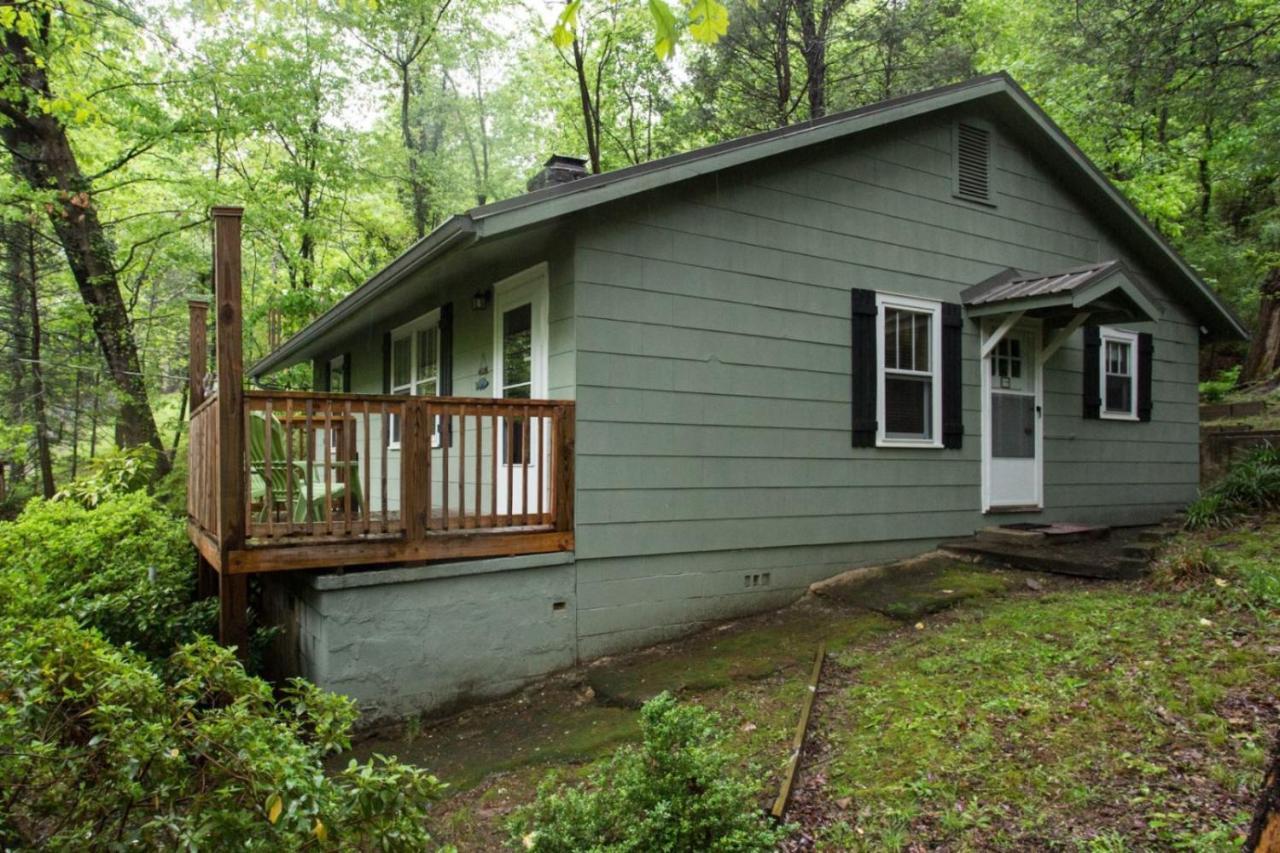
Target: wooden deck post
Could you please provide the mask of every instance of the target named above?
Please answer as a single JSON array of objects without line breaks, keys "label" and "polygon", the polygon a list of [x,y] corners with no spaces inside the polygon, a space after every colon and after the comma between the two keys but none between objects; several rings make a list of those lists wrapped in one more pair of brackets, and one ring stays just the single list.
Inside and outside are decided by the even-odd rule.
[{"label": "wooden deck post", "polygon": [[[189,313],[189,411],[193,412],[204,402],[206,377],[208,368],[207,322],[208,299],[194,298],[188,301]],[[217,573],[205,558],[197,552],[196,560],[197,598],[204,599],[218,595],[218,584]]]},{"label": "wooden deck post", "polygon": [[568,406],[560,406],[557,410],[557,428],[559,432],[557,443],[557,466],[554,472],[556,477],[555,488],[555,527],[557,531],[569,532],[574,530],[575,453],[575,417],[576,407]]},{"label": "wooden deck post", "polygon": [[211,212],[214,224],[213,260],[216,308],[216,343],[218,418],[218,537],[220,552],[219,595],[220,601],[219,640],[224,645],[235,646],[239,657],[245,660],[248,652],[247,595],[247,576],[230,574],[230,554],[243,548],[245,540],[245,453],[242,338],[241,262],[241,219],[244,209],[237,207],[214,207]]},{"label": "wooden deck post", "polygon": [[429,464],[431,453],[431,422],[428,402],[415,400],[404,404],[401,431],[402,522],[405,538],[411,542],[425,538],[431,509],[430,502],[431,474]]}]

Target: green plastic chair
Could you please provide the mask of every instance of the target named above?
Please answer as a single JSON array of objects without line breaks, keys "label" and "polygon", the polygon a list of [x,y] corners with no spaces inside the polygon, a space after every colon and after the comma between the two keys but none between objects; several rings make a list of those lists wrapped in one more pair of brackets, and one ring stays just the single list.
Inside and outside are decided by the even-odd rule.
[{"label": "green plastic chair", "polygon": [[[364,506],[357,461],[330,461],[332,483],[325,483],[324,464],[294,458],[292,462],[292,521],[299,523],[323,520],[327,501],[342,501],[349,488],[352,512],[360,510]],[[275,506],[281,504],[290,505],[290,479],[287,473],[288,464],[285,451],[285,430],[279,420],[272,416],[270,433],[272,461],[269,490],[266,466],[266,415],[261,412],[251,412],[249,436],[251,500],[262,505],[256,518],[265,522]],[[336,481],[336,472],[345,468],[345,482]],[[309,481],[311,501],[307,501]]]}]

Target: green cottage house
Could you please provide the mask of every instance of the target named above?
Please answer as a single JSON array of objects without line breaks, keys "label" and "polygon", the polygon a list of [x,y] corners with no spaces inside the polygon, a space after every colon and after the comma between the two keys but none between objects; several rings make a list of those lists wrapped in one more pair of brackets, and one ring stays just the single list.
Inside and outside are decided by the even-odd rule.
[{"label": "green cottage house", "polygon": [[915,554],[989,524],[1022,521],[1125,525],[1154,522],[1194,498],[1198,481],[1197,351],[1202,341],[1245,337],[1240,320],[1009,76],[1000,73],[592,177],[575,158],[552,157],[524,195],[457,214],[248,371],[260,384],[290,365],[313,365],[313,392],[246,391],[246,547],[234,555],[233,571],[261,572],[292,670],[357,699],[371,716],[392,716],[505,692],[557,668],[676,636],[712,621],[787,604],[814,582],[853,567]]}]

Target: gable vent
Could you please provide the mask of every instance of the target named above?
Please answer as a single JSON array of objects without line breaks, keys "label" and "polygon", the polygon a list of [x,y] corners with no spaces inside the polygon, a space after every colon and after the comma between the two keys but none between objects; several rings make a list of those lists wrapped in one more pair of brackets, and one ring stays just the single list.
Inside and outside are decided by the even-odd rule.
[{"label": "gable vent", "polygon": [[991,185],[992,145],[992,132],[984,127],[959,122],[956,126],[955,141],[955,193],[959,198],[991,204],[992,200]]}]

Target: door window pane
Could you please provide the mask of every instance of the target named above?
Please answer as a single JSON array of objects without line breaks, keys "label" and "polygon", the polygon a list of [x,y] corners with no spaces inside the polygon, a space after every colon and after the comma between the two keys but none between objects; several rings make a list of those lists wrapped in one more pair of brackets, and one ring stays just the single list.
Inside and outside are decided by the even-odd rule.
[{"label": "door window pane", "polygon": [[527,398],[531,397],[532,362],[531,358],[532,332],[532,305],[527,303],[505,312],[503,316],[503,344],[502,355],[503,359],[502,376],[503,380],[502,397]]},{"label": "door window pane", "polygon": [[1035,399],[1032,395],[992,393],[991,400],[992,456],[1000,458],[1035,458]]}]

